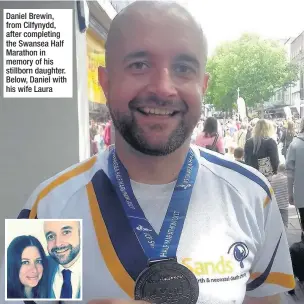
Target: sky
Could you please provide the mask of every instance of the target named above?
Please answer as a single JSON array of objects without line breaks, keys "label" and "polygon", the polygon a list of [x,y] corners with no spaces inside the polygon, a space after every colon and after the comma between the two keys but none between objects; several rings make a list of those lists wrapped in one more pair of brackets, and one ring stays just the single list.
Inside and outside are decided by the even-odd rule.
[{"label": "sky", "polygon": [[189,9],[195,17],[202,25],[208,41],[209,54],[210,56],[218,44],[225,41],[238,39],[244,32],[256,33],[265,38],[276,39],[282,39],[292,37],[296,38],[300,33],[304,31],[304,0],[182,0],[187,1],[187,5]]}]

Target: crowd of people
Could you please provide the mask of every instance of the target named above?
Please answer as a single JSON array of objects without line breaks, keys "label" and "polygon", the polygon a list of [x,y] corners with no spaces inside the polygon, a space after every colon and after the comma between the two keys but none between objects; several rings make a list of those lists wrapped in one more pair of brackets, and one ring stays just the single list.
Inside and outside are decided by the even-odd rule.
[{"label": "crowd of people", "polygon": [[[297,174],[298,180],[304,176],[304,169],[296,172],[295,161],[295,154],[298,149],[304,148],[304,120],[294,119],[259,119],[255,118],[250,121],[247,120],[241,121],[237,119],[218,120],[214,117],[209,117],[205,119],[203,117],[197,125],[192,134],[192,143],[219,153],[223,154],[230,159],[246,164],[256,169],[268,178],[274,190],[284,225],[288,228],[288,212],[289,204],[294,204],[294,191],[295,175]],[[113,143],[113,134],[111,121],[104,123],[91,120],[90,127],[91,155],[94,155],[104,150]],[[302,225],[304,232],[304,204],[298,206]],[[296,194],[301,190],[298,185]],[[292,147],[287,158],[289,147]],[[289,182],[286,174],[289,173]],[[299,138],[303,143],[299,142]]]},{"label": "crowd of people", "polygon": [[193,132],[192,143],[205,148],[224,154],[229,158],[246,164],[256,169],[269,179],[274,190],[285,227],[288,228],[288,210],[289,204],[294,204],[294,196],[298,197],[297,202],[301,220],[302,230],[304,230],[304,204],[300,206],[302,191],[299,181],[304,177],[304,173],[302,157],[295,157],[304,147],[304,119],[300,120],[292,119],[275,119],[271,120],[261,119],[246,120],[241,122],[240,120],[218,120],[213,117],[209,117],[200,121]]},{"label": "crowd of people", "polygon": [[90,124],[90,146],[91,156],[92,156],[100,152],[105,150],[106,148],[110,146],[113,141],[112,134],[113,134],[111,121],[106,122],[108,123],[96,122],[95,120],[91,119]]}]

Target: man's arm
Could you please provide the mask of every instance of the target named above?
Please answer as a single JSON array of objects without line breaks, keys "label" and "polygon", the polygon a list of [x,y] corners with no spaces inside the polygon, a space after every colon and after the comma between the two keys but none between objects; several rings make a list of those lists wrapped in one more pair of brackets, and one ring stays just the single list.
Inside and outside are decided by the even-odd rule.
[{"label": "man's arm", "polygon": [[270,199],[265,200],[263,210],[264,223],[261,227],[262,240],[258,247],[258,249],[250,271],[250,278],[247,284],[247,289],[246,296],[251,300],[250,304],[261,303],[280,303],[280,298],[278,295],[295,288],[295,283],[287,238],[277,203],[273,194]]},{"label": "man's arm", "polygon": [[293,191],[294,185],[295,167],[295,150],[293,146],[293,144],[290,144],[286,158],[286,169],[288,180],[288,191],[289,195],[290,203],[293,203]]},{"label": "man's arm", "polygon": [[244,304],[282,304],[280,295],[276,295],[272,296],[259,298],[254,298],[246,297],[243,303]]}]

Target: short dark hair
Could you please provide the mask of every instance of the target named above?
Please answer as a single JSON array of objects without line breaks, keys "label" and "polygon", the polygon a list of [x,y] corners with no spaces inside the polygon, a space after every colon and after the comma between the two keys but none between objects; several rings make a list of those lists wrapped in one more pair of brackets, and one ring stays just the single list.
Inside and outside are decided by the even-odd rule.
[{"label": "short dark hair", "polygon": [[244,154],[244,149],[240,147],[237,147],[234,151],[234,157],[238,159],[239,159],[243,158]]},{"label": "short dark hair", "polygon": [[13,239],[9,246],[7,250],[7,298],[26,298],[24,291],[24,285],[20,282],[19,275],[20,270],[21,266],[21,259],[24,249],[31,246],[35,246],[38,250],[40,254],[42,262],[43,268],[43,274],[37,286],[33,288],[33,298],[42,298],[46,299],[48,297],[47,290],[47,259],[43,248],[41,244],[38,239],[30,235],[23,235],[17,237]]},{"label": "short dark hair", "polygon": [[213,117],[208,117],[205,122],[203,131],[205,134],[212,135],[214,136],[218,131],[218,126],[217,119]]}]

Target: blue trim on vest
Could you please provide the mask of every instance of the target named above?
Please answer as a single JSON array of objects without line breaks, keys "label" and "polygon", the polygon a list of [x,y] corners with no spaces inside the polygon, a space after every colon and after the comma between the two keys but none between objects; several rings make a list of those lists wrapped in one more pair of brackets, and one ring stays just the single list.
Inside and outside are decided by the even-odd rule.
[{"label": "blue trim on vest", "polygon": [[[29,209],[22,209],[17,218],[18,219],[29,219],[30,214],[31,210]],[[37,219],[37,215],[36,214],[35,219]]]},{"label": "blue trim on vest", "polygon": [[109,178],[103,170],[98,170],[92,179],[92,183],[95,193],[97,201],[113,246],[118,257],[122,265],[134,281],[135,281],[140,274],[147,266],[147,258],[143,250],[134,233],[121,203]]},{"label": "blue trim on vest", "polygon": [[255,174],[237,163],[230,162],[229,160],[223,159],[218,157],[218,156],[210,154],[204,151],[200,150],[200,155],[205,159],[210,162],[218,165],[232,170],[246,177],[254,182],[264,189],[268,196],[269,196],[270,200],[272,196],[269,188],[265,182]]}]

